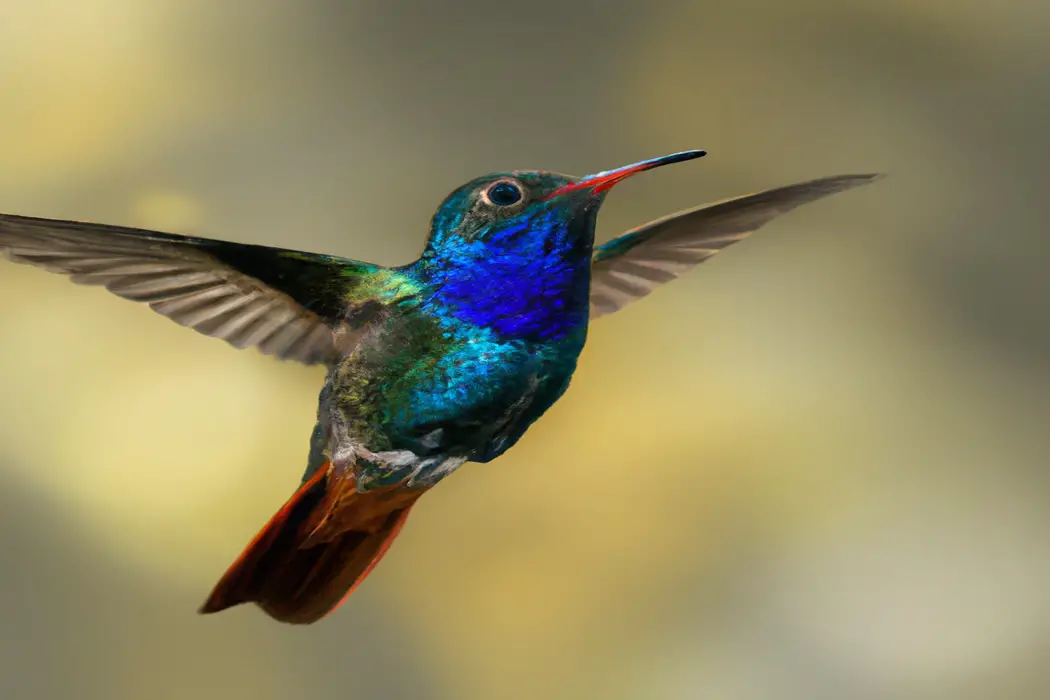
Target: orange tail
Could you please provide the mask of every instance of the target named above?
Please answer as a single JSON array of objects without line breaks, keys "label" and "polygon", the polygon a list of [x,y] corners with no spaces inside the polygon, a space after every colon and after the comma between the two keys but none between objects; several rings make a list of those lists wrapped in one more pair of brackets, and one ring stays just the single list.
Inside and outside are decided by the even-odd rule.
[{"label": "orange tail", "polygon": [[[332,479],[326,464],[307,480],[258,534],[222,577],[200,610],[203,614],[217,612],[242,603],[254,602],[276,620],[295,624],[311,624],[334,610],[363,581],[385,554],[400,531],[414,502],[422,492],[391,499],[389,493],[341,495],[348,492],[342,479]],[[319,540],[317,524],[336,521],[343,526]]]}]

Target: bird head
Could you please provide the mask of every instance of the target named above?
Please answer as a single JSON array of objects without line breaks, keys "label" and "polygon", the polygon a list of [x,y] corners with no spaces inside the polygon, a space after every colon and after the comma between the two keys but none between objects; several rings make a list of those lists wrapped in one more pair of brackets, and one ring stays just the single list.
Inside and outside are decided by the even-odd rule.
[{"label": "bird head", "polygon": [[495,173],[471,180],[451,193],[435,213],[423,258],[486,256],[494,251],[573,250],[589,253],[593,243],[597,213],[609,189],[632,175],[664,165],[698,158],[705,155],[704,151],[690,150],[644,161],[580,178],[547,171],[518,171]]}]

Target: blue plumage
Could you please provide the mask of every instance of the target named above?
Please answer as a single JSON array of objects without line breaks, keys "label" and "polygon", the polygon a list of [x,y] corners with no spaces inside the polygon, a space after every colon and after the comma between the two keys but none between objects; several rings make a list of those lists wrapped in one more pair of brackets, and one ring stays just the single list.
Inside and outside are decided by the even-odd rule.
[{"label": "blue plumage", "polygon": [[418,261],[396,269],[324,255],[109,226],[0,215],[0,253],[143,302],[180,323],[240,347],[255,346],[267,354],[328,367],[303,484],[230,567],[200,610],[212,613],[243,602],[255,602],[277,620],[309,624],[329,612],[365,578],[388,549],[420,495],[467,461],[487,462],[507,451],[568,388],[592,318],[620,309],[795,206],[877,179],[871,175],[847,175],[811,181],[683,212],[640,227],[594,251],[595,217],[608,188],[636,172],[705,155],[702,151],[688,151],[581,178],[540,171],[499,173],[470,181],[452,193],[435,214],[427,243]]},{"label": "blue plumage", "polygon": [[423,305],[425,310],[491,331],[503,338],[539,341],[555,341],[585,329],[588,317],[589,265],[590,244],[588,240],[570,241],[569,225],[550,217],[539,230],[530,222],[516,222],[493,233],[490,239],[450,240],[444,244],[437,255],[413,266],[408,274],[433,290]]}]

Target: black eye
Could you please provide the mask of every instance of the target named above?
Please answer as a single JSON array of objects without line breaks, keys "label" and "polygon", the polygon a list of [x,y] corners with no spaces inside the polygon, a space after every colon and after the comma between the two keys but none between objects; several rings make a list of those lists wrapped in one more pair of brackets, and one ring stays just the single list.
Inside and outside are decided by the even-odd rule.
[{"label": "black eye", "polygon": [[497,206],[510,206],[519,202],[523,196],[521,189],[514,183],[504,181],[492,185],[487,192],[487,196],[490,202]]}]

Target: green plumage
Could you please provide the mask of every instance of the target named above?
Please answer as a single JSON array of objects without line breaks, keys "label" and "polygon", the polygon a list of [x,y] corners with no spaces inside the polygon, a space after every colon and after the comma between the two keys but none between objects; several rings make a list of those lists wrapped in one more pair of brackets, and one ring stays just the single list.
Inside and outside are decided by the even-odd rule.
[{"label": "green plumage", "polygon": [[594,251],[596,217],[607,190],[630,174],[703,155],[693,150],[582,178],[546,172],[506,172],[475,179],[452,192],[436,213],[420,259],[402,267],[390,268],[333,256],[102,225],[0,215],[0,250],[13,260],[69,275],[77,283],[101,285],[202,333],[281,358],[327,367],[303,487],[224,577],[204,608],[209,612],[253,599],[279,620],[310,623],[329,610],[370,571],[404,521],[413,499],[467,461],[488,462],[509,449],[568,388],[591,321],[637,300],[797,205],[874,180],[872,175],[832,177],[768,191],[682,212],[631,231]]}]

